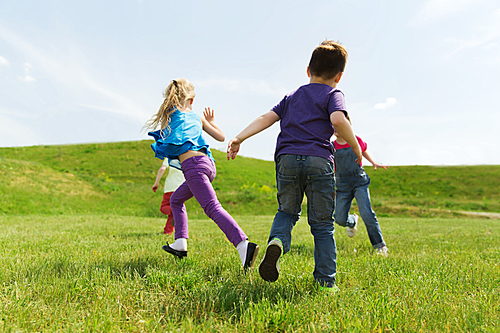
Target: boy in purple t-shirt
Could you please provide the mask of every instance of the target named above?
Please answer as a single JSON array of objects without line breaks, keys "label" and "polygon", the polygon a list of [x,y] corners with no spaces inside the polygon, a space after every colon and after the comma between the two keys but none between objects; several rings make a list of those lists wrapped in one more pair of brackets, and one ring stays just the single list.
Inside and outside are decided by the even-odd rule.
[{"label": "boy in purple t-shirt", "polygon": [[333,162],[333,148],[330,141],[335,129],[351,146],[360,163],[362,154],[349,122],[346,118],[347,112],[343,93],[336,87],[342,76],[347,59],[347,52],[344,47],[327,39],[314,50],[307,71],[310,82],[287,95],[270,111],[260,116],[228,143],[227,158],[235,158],[243,141],[269,127],[280,120],[280,132],[276,143],[275,158],[279,208],[273,222],[266,252],[259,268],[259,273],[264,280],[272,282],[279,278],[279,257],[290,250],[292,229],[300,217],[302,200],[305,192],[308,200],[308,220],[314,239],[315,247],[314,251],[315,265],[313,275],[323,289],[329,291],[339,290],[335,285],[336,265],[336,251],[333,218],[335,184]]}]

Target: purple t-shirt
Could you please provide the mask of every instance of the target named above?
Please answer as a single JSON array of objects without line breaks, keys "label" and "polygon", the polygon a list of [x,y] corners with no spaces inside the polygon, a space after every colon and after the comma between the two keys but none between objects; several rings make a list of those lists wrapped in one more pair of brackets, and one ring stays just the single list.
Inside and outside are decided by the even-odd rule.
[{"label": "purple t-shirt", "polygon": [[326,84],[310,83],[301,87],[287,95],[272,109],[280,118],[280,126],[281,130],[278,136],[275,154],[275,159],[280,155],[285,154],[314,156],[323,157],[333,162],[333,147],[330,141],[334,131],[330,118],[331,113],[338,111],[344,111],[346,114],[346,107],[344,95],[341,91]]}]

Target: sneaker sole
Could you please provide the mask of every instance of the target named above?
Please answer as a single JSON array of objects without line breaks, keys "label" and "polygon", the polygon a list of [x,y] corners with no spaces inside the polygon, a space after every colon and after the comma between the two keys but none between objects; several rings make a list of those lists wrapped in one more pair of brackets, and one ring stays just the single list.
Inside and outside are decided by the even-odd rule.
[{"label": "sneaker sole", "polygon": [[269,245],[266,250],[265,255],[259,267],[259,273],[263,280],[270,282],[273,282],[277,280],[279,276],[279,270],[277,266],[277,263],[281,255],[281,248],[277,245]]}]

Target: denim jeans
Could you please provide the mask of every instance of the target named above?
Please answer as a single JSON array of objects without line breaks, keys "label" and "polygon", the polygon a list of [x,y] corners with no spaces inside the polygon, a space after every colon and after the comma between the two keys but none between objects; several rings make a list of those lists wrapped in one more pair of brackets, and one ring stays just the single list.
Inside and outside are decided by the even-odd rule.
[{"label": "denim jeans", "polygon": [[228,239],[235,247],[242,241],[248,238],[238,224],[224,208],[220,204],[211,183],[214,179],[216,174],[216,170],[214,162],[208,156],[195,156],[182,161],[182,168],[186,181],[182,184],[179,187],[170,198],[170,204],[175,223],[175,239],[182,238],[188,238],[188,218],[184,202],[194,196],[200,204],[207,216],[213,220],[224,233]]},{"label": "denim jeans", "polygon": [[308,221],[311,232],[314,237],[314,251],[315,267],[313,275],[321,286],[330,287],[335,284],[336,266],[336,246],[334,236],[334,225],[332,216],[334,207],[334,191],[335,181],[332,162],[324,158],[312,156],[294,155],[280,155],[276,162],[276,172],[279,208],[272,225],[269,241],[275,238],[280,239],[283,245],[283,254],[287,253],[290,249],[292,230],[300,216],[304,192],[307,197],[307,205]]},{"label": "denim jeans", "polygon": [[369,191],[368,187],[370,183],[370,179],[364,171],[361,173],[341,174],[337,174],[336,185],[337,186],[335,202],[335,222],[340,225],[346,227],[354,227],[354,219],[353,215],[349,215],[349,212],[353,198],[356,198],[360,215],[366,227],[369,238],[374,249],[380,248],[386,245],[383,238],[380,226],[375,213],[372,208],[371,204]]}]

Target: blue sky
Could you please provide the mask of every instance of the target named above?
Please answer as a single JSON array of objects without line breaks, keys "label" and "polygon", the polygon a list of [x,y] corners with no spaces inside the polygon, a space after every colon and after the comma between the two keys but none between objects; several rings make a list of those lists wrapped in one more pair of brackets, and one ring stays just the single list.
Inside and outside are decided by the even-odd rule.
[{"label": "blue sky", "polygon": [[[306,69],[312,50],[325,38],[340,41],[350,52],[345,73],[338,87],[344,91],[355,132],[368,143],[368,150],[377,162],[393,165],[433,165],[500,164],[500,3],[492,0],[360,1],[137,1],[20,1],[2,0],[0,4],[0,147],[35,145],[140,140],[149,138],[141,132],[142,125],[160,106],[164,88],[172,78],[185,77],[194,83],[196,92],[195,111],[200,112],[208,105],[215,110],[217,123],[226,134],[226,143],[210,142],[214,148],[225,150],[228,141],[257,116],[269,110],[287,93],[308,82]],[[276,136],[280,128],[276,126],[246,141],[242,146],[241,155],[272,160]]]}]

